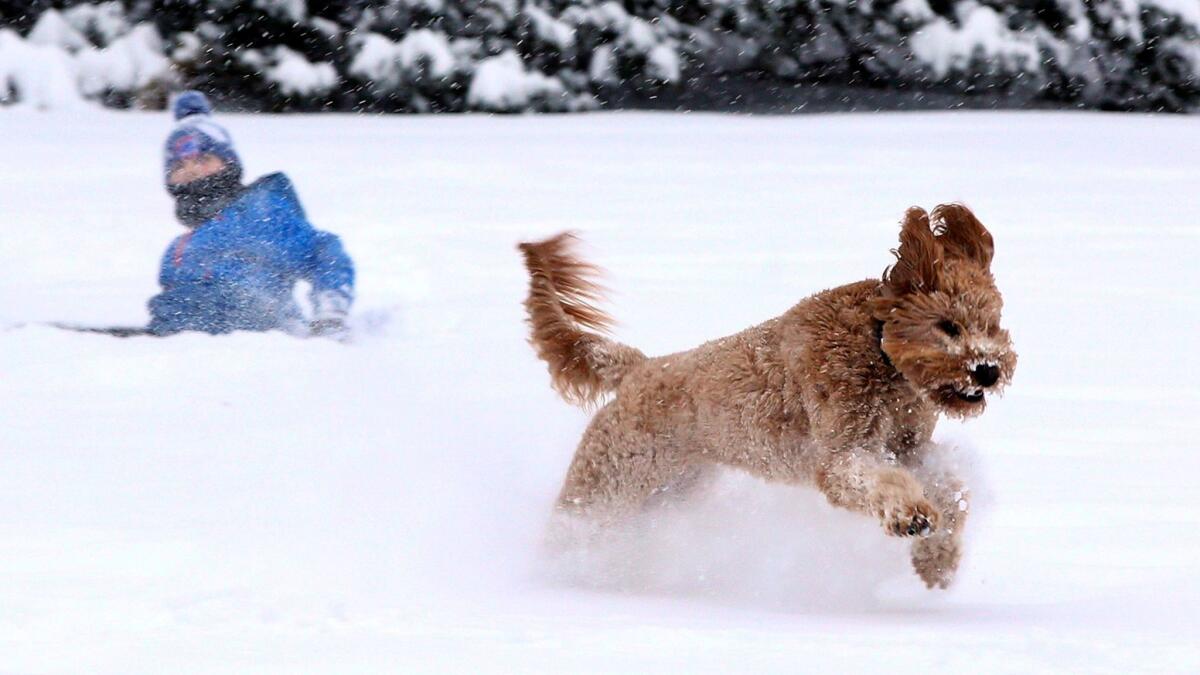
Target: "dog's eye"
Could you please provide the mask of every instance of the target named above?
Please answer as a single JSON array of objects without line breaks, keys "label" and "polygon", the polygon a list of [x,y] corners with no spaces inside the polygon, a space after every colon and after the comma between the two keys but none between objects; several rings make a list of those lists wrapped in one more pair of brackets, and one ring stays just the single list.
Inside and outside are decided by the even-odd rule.
[{"label": "dog's eye", "polygon": [[960,335],[960,330],[957,324],[950,320],[942,320],[936,325],[940,330],[951,337],[956,337]]}]

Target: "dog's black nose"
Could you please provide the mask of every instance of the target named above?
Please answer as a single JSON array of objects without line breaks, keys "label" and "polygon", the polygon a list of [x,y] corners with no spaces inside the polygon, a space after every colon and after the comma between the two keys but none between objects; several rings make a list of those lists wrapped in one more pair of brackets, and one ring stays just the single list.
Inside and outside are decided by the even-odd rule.
[{"label": "dog's black nose", "polygon": [[1000,371],[997,366],[989,364],[980,364],[971,372],[972,378],[978,385],[985,387],[989,387],[996,383],[999,378]]}]

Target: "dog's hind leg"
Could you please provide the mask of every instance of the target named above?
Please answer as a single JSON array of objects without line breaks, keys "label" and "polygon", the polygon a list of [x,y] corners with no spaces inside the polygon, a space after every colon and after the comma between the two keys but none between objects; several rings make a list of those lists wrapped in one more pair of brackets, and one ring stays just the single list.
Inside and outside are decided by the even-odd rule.
[{"label": "dog's hind leg", "polygon": [[664,506],[673,506],[683,504],[696,497],[705,493],[715,482],[722,467],[706,462],[683,465],[672,472],[668,482],[654,489],[650,497],[643,506],[648,509]]},{"label": "dog's hind leg", "polygon": [[699,478],[699,473],[691,477],[687,468],[677,462],[667,443],[651,434],[638,430],[625,419],[615,403],[609,403],[596,414],[580,442],[567,473],[556,507],[558,513],[587,519],[601,526],[614,523],[640,512],[655,495]]}]

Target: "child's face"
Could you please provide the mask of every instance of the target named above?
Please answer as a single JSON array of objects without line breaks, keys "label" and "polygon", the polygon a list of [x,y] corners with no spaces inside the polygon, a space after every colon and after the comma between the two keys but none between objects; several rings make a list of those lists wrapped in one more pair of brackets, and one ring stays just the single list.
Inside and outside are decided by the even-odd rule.
[{"label": "child's face", "polygon": [[225,166],[225,162],[213,154],[204,154],[183,159],[178,164],[170,173],[167,181],[172,185],[179,185],[189,183],[196,180],[210,176],[222,170]]}]

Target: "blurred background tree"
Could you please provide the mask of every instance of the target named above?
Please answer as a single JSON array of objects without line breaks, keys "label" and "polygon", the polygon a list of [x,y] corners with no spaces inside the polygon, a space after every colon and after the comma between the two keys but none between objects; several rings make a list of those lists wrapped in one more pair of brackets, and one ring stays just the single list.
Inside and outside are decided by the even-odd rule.
[{"label": "blurred background tree", "polygon": [[844,109],[979,107],[1078,107],[1115,110],[1184,111],[1200,106],[1200,2],[1149,0],[487,0],[130,0],[90,3],[67,0],[0,1],[0,102],[66,99],[70,93],[50,89],[49,81],[74,83],[76,95],[117,106],[161,106],[168,91],[183,87],[200,88],[228,107],[259,110],[343,110],[393,112],[506,111],[572,111],[606,106],[765,111]]}]

